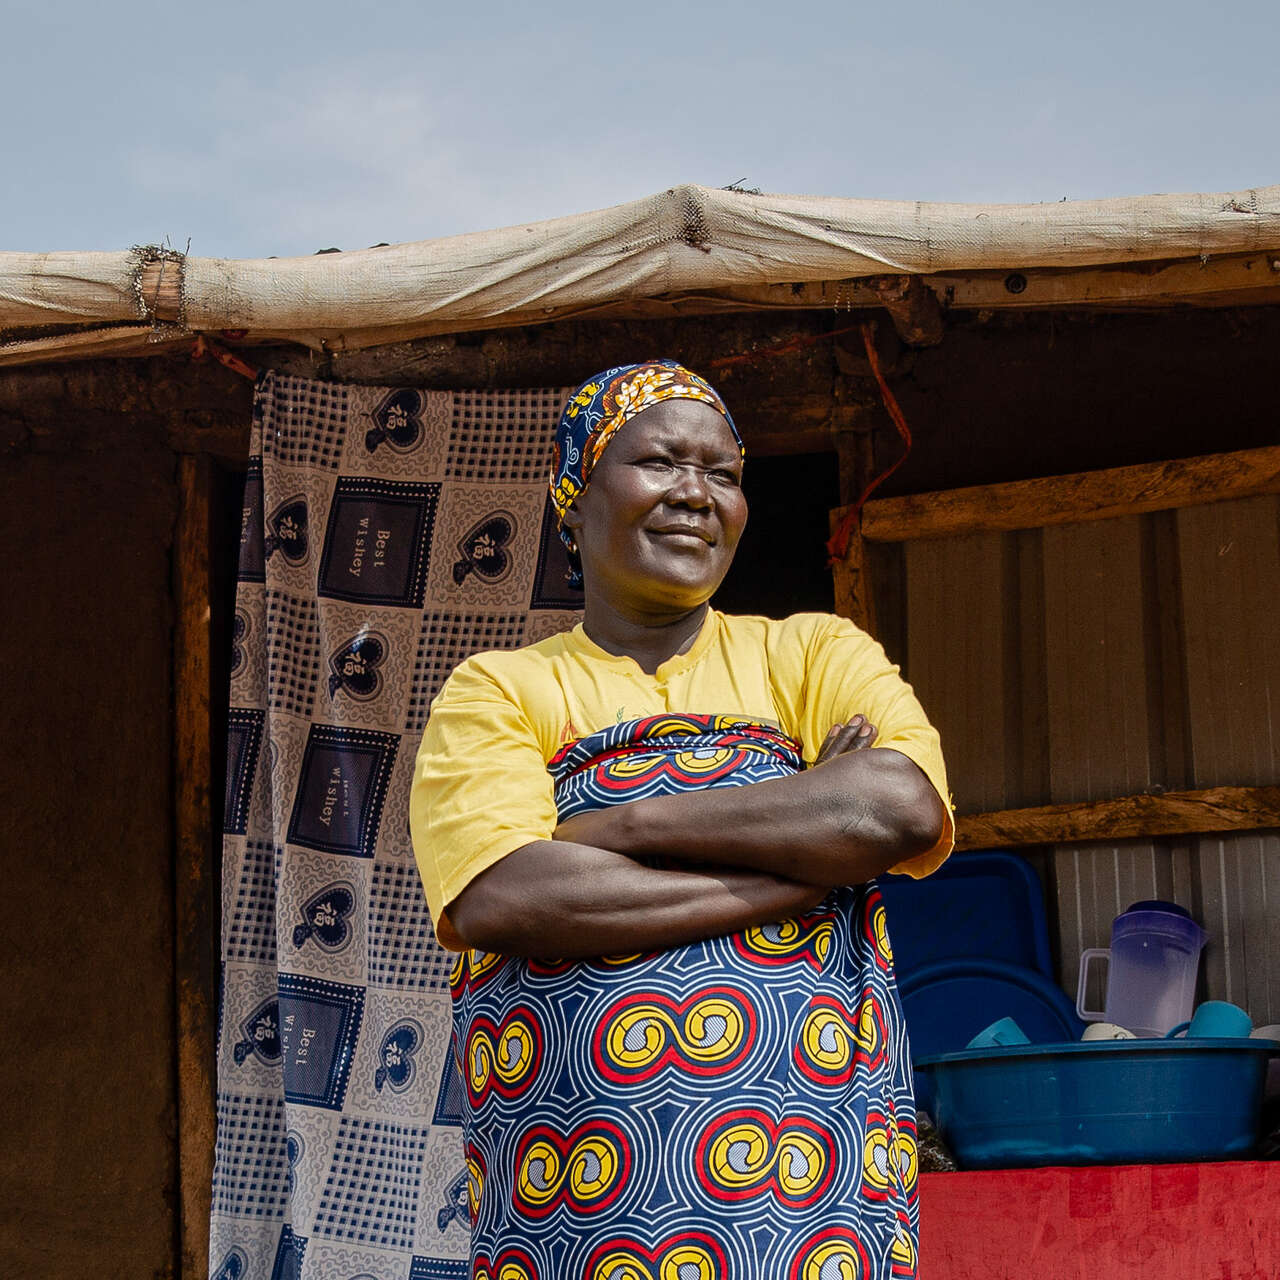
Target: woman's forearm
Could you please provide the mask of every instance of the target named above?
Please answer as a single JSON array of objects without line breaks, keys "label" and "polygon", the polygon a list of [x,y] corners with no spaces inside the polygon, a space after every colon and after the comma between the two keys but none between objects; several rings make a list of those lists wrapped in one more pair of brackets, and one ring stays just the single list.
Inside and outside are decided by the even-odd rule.
[{"label": "woman's forearm", "polygon": [[624,854],[656,856],[749,869],[823,887],[867,882],[904,859],[932,848],[942,835],[947,818],[944,806],[926,777],[911,760],[890,748],[845,753],[796,775],[740,787],[726,787],[637,800],[571,818],[556,831],[557,839],[585,841]]},{"label": "woman's forearm", "polygon": [[514,852],[477,877],[449,907],[449,919],[468,946],[509,955],[573,959],[670,948],[800,914],[819,903],[825,891],[763,872],[731,868],[665,869],[647,867],[618,852],[557,840],[533,842]]}]

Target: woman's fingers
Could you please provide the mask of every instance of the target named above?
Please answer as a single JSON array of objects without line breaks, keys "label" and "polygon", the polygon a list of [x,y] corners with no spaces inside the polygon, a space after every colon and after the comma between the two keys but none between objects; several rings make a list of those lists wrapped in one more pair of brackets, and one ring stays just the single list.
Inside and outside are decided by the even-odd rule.
[{"label": "woman's fingers", "polygon": [[818,756],[817,762],[822,762],[844,753],[851,749],[853,741],[861,725],[861,717],[855,717],[850,723],[836,723],[828,732]]},{"label": "woman's fingers", "polygon": [[878,735],[878,729],[860,714],[854,716],[846,723],[836,723],[829,731],[819,752],[816,763],[820,763],[836,756],[872,745]]},{"label": "woman's fingers", "polygon": [[817,755],[815,763],[821,763],[834,754],[834,745],[840,732],[845,727],[841,724],[837,723],[830,728]]}]

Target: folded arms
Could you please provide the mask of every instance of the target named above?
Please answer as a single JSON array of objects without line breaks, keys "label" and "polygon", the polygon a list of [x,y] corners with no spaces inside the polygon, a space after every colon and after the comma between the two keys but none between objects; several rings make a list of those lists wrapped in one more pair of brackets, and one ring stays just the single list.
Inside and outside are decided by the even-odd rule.
[{"label": "folded arms", "polygon": [[815,765],[803,773],[748,785],[650,797],[578,815],[559,825],[552,840],[538,840],[519,848],[476,878],[449,907],[450,922],[470,947],[516,955],[582,957],[666,948],[796,915],[818,904],[834,886],[865,883],[910,857],[935,847],[945,829],[947,813],[931,783],[909,758],[891,749],[864,750],[874,741],[875,730],[859,717],[834,727]]}]

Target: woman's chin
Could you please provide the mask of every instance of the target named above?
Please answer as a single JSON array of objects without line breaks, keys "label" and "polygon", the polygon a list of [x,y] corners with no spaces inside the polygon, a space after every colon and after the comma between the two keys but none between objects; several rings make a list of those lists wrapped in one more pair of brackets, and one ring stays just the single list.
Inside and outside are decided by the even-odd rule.
[{"label": "woman's chin", "polygon": [[699,549],[690,548],[687,554],[667,554],[660,562],[646,566],[649,589],[656,594],[678,593],[682,598],[697,597],[697,604],[710,598],[718,588],[728,570],[728,564],[723,564],[703,543]]},{"label": "woman's chin", "polygon": [[648,594],[651,604],[664,611],[686,613],[707,603],[712,597],[720,583],[709,584],[702,579],[696,583],[672,582],[664,583],[660,588],[656,583]]},{"label": "woman's chin", "polygon": [[641,562],[634,562],[624,567],[617,564],[584,564],[586,600],[589,608],[593,597],[625,612],[655,613],[685,613],[706,603],[720,586],[728,566],[710,562],[708,555],[666,555]]},{"label": "woman's chin", "polygon": [[718,586],[701,579],[693,582],[668,578],[661,580],[648,580],[643,588],[617,592],[604,590],[592,591],[588,584],[587,601],[589,611],[593,599],[609,605],[614,611],[635,616],[650,616],[664,622],[674,616],[687,614],[710,600]]}]

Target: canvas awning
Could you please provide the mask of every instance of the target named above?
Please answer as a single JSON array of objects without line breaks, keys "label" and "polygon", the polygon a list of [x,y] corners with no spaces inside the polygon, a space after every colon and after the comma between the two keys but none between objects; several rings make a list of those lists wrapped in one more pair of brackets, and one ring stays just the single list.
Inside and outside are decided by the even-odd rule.
[{"label": "canvas awning", "polygon": [[933,204],[748,193],[687,185],[620,206],[558,219],[453,237],[302,258],[234,260],[197,257],[151,247],[118,252],[0,253],[0,365],[100,355],[145,354],[198,332],[236,331],[248,341],[294,341],[317,349],[348,350],[421,336],[605,313],[640,316],[727,309],[850,308],[880,305],[883,277],[918,275],[946,308],[1163,305],[1179,301],[1213,305],[1280,301],[1280,185],[1223,194],[1168,195],[1030,205]]}]

